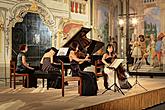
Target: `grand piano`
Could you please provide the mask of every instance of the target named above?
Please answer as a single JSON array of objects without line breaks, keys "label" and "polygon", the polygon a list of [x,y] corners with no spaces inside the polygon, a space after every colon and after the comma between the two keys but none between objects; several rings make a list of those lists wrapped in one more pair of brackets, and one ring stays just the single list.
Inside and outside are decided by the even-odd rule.
[{"label": "grand piano", "polygon": [[[100,55],[94,54],[105,45],[104,44],[103,42],[102,42],[90,39],[87,38],[86,35],[90,30],[91,32],[91,28],[80,27],[82,28],[76,32],[75,33],[71,38],[67,39],[66,40],[62,46],[63,47],[71,48],[71,44],[74,40],[75,41],[79,43],[79,50],[85,54],[89,54],[91,57],[91,62],[84,62],[84,63],[80,65],[80,67],[83,71],[84,68],[93,64],[94,65],[96,60],[100,59],[103,57]],[[63,62],[65,70],[65,75],[67,75],[67,69],[70,69],[69,52],[68,50],[67,55],[62,55],[54,56],[54,61],[57,61],[57,63],[59,59]],[[35,74],[34,74],[36,78],[40,78],[45,79],[43,78],[48,78],[48,75],[47,71],[46,73],[39,70],[40,71],[36,71]],[[61,65],[62,64],[58,63],[54,66],[58,66],[57,67],[61,68]],[[43,87],[44,85],[44,79],[43,81]],[[48,90],[49,86],[48,84],[47,88]]]},{"label": "grand piano", "polygon": [[[87,38],[86,35],[90,30],[91,32],[91,28],[81,27],[77,32],[66,41],[64,41],[65,43],[61,46],[64,47],[69,47],[70,49],[72,42],[74,42],[75,41],[79,43],[79,49],[82,53],[87,54],[89,54],[91,59],[91,62],[87,62],[83,63],[80,67],[82,68],[82,70],[86,67],[91,65],[92,63],[94,66],[95,61],[102,58],[102,55],[97,55],[96,52],[104,46],[104,43],[102,42],[90,39]],[[69,68],[69,51],[68,54],[64,56],[60,55],[61,56],[55,56],[58,58],[62,61],[64,62],[64,66],[67,68]]]}]

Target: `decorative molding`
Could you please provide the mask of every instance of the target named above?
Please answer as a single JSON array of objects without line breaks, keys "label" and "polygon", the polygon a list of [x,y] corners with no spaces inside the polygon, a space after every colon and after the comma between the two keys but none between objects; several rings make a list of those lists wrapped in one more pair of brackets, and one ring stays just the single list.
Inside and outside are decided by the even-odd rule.
[{"label": "decorative molding", "polygon": [[55,27],[55,23],[56,24],[53,16],[49,9],[44,5],[35,1],[36,2],[21,2],[21,3],[16,5],[11,9],[10,14],[12,16],[10,16],[8,27],[9,25],[14,27],[14,25],[18,22],[22,22],[23,20],[23,18],[28,12],[35,13],[39,14],[41,18],[44,23],[45,24],[49,27],[53,29]]},{"label": "decorative molding", "polygon": [[85,22],[76,20],[72,20],[65,18],[61,18],[59,21],[59,25],[58,25],[60,32],[62,32],[64,27],[68,24],[72,24],[71,23],[79,25],[84,25],[84,23]]},{"label": "decorative molding", "polygon": [[68,41],[68,39],[72,38],[70,37],[72,36],[76,33],[74,32],[77,32],[78,29],[84,25],[84,22],[80,21],[72,20],[65,18],[58,18],[59,20],[58,25],[58,29],[56,35],[57,33],[57,47],[60,47]]}]

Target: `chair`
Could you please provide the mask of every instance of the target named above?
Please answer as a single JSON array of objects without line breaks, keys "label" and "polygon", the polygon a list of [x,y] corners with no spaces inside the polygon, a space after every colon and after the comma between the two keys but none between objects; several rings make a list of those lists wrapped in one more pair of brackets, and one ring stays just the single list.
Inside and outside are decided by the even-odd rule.
[{"label": "chair", "polygon": [[65,72],[63,71],[65,71],[64,67],[64,63],[61,61],[60,60],[62,67],[62,95],[64,98],[64,82],[74,81],[78,81],[79,83],[78,88],[78,92],[80,95],[81,97],[82,93],[82,78],[81,77],[77,77],[73,76],[75,77],[69,76],[65,76]]},{"label": "chair", "polygon": [[[104,69],[104,65],[100,59],[99,59],[95,61],[95,72],[96,76],[103,76],[103,70],[100,70],[103,69]],[[98,73],[98,69],[100,69],[99,72]]]},{"label": "chair", "polygon": [[25,85],[25,81],[24,77],[26,77],[27,81],[27,87],[29,87],[29,74],[25,73],[18,73],[20,74],[16,73],[16,65],[15,61],[10,61],[10,88],[12,88],[12,81],[14,85],[14,89],[16,89],[16,77],[22,77],[23,79],[23,85]]}]

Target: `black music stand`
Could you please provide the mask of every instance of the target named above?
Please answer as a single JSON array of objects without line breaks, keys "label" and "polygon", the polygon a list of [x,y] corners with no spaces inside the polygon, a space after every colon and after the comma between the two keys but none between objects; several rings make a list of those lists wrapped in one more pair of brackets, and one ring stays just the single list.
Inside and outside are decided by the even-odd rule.
[{"label": "black music stand", "polygon": [[136,77],[134,84],[132,85],[132,89],[134,85],[135,86],[137,84],[141,87],[147,91],[147,89],[142,86],[139,82],[137,78],[137,73],[138,69],[140,69],[142,65],[142,60],[139,60],[136,64],[135,62],[135,67],[134,65],[133,70],[137,71],[136,72],[136,74],[135,79]]},{"label": "black music stand", "polygon": [[[117,71],[116,70],[119,65],[123,62],[123,59],[115,59],[115,61],[110,65],[114,65],[115,66],[111,66],[107,68],[114,69],[114,83],[103,92],[102,94],[104,94],[106,91],[111,90],[113,91],[111,88],[114,86],[114,92],[119,91],[117,92],[121,92],[124,96],[125,95],[121,89],[120,86],[119,88],[116,82]],[[116,62],[117,62],[117,63],[116,64]]]}]

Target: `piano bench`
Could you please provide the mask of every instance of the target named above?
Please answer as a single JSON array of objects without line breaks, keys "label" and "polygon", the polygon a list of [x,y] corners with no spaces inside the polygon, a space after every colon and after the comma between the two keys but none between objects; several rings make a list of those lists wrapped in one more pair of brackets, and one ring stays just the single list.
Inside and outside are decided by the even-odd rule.
[{"label": "piano bench", "polygon": [[40,78],[42,79],[42,84],[44,88],[44,79],[47,79],[48,77],[48,73],[46,72],[44,72],[40,70],[36,70],[34,73],[34,75],[37,79]]},{"label": "piano bench", "polygon": [[81,97],[82,93],[82,78],[80,77],[76,77],[72,76],[74,77],[70,76],[65,76],[63,80],[62,81],[62,95],[64,98],[64,82],[68,81],[66,82],[73,81],[78,81],[79,82],[78,87],[78,92],[80,95]]}]

